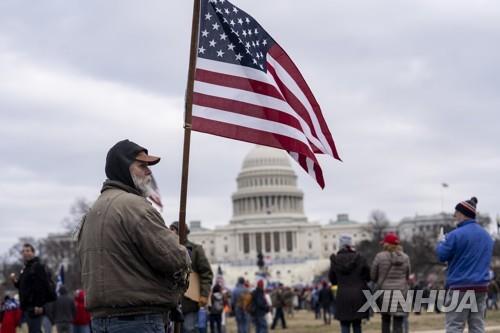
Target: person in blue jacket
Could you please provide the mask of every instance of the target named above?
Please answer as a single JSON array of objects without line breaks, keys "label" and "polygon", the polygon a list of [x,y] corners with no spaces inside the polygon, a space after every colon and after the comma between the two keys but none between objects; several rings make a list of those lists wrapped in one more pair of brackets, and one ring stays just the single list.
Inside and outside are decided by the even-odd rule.
[{"label": "person in blue jacket", "polygon": [[[449,305],[456,302],[457,308],[446,313],[446,333],[463,332],[467,322],[470,332],[484,332],[484,323],[488,286],[490,280],[489,271],[493,248],[493,239],[482,226],[476,222],[476,207],[478,200],[474,197],[469,200],[458,203],[455,208],[454,219],[456,223],[456,229],[447,234],[440,237],[436,250],[439,261],[448,263],[446,286],[447,291],[444,305]],[[474,297],[470,300],[470,304],[475,300],[477,306],[462,307],[458,306],[465,303],[461,301],[466,294],[470,296],[471,292]]]}]

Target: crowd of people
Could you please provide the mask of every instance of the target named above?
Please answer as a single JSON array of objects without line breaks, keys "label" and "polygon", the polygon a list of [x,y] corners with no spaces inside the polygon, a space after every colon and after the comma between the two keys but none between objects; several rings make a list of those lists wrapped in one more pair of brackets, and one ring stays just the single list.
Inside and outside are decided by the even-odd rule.
[{"label": "crowd of people", "polygon": [[[315,314],[315,318],[323,320],[326,325],[330,325],[332,316],[339,321],[341,333],[362,333],[362,322],[369,319],[373,312],[373,307],[363,307],[367,300],[366,292],[384,291],[382,296],[375,305],[381,316],[381,333],[406,333],[410,331],[408,317],[411,311],[403,306],[403,302],[395,302],[397,295],[407,295],[411,288],[417,296],[416,291],[421,290],[422,300],[428,299],[432,286],[421,281],[417,283],[412,277],[409,256],[404,253],[397,235],[393,233],[387,233],[381,242],[382,248],[370,265],[356,250],[349,235],[343,235],[339,240],[339,251],[331,256],[331,265],[328,278],[313,288],[304,288],[294,290],[285,287],[281,284],[265,286],[265,280],[259,280],[254,290],[250,292],[248,284],[242,277],[233,291],[226,294],[231,300],[228,313],[234,313],[239,333],[248,333],[250,323],[254,325],[256,333],[267,332],[269,326],[272,331],[280,321],[283,329],[287,328],[285,313],[296,308],[310,308]],[[478,200],[476,198],[458,203],[455,208],[456,229],[448,234],[440,236],[436,249],[437,258],[441,261],[447,263],[446,282],[442,289],[446,291],[442,306],[449,307],[455,297],[461,303],[468,292],[473,292],[474,300],[470,308],[448,310],[445,314],[446,332],[463,332],[467,324],[470,332],[484,332],[484,321],[487,309],[498,309],[497,303],[498,285],[490,268],[493,240],[481,226],[475,222],[475,208]],[[432,304],[432,310],[439,312],[440,308]],[[289,290],[288,297],[284,291]]]},{"label": "crowd of people", "polygon": [[[357,252],[351,237],[344,234],[339,240],[339,251],[331,256],[328,276],[313,287],[302,286],[293,288],[271,280],[264,274],[252,282],[240,277],[234,289],[227,288],[220,276],[215,277],[202,247],[188,240],[182,245],[179,240],[180,225],[175,221],[168,227],[159,213],[146,198],[156,195],[157,191],[150,167],[158,163],[160,158],[149,154],[146,149],[128,140],[123,140],[114,145],[107,154],[105,169],[107,178],[102,187],[101,194],[83,219],[76,234],[78,255],[81,263],[81,289],[75,291],[72,297],[63,286],[56,287],[48,270],[37,256],[32,244],[24,244],[22,251],[24,266],[19,275],[12,273],[11,279],[18,292],[19,298],[7,296],[2,304],[2,320],[1,333],[15,332],[16,326],[25,321],[30,333],[51,332],[54,325],[58,333],[103,332],[172,332],[175,324],[181,327],[183,333],[224,333],[228,317],[234,317],[238,333],[265,333],[278,327],[288,329],[288,318],[293,317],[295,309],[308,309],[326,325],[332,325],[332,317],[339,322],[342,333],[361,333],[363,320],[369,320],[374,304],[381,314],[381,333],[408,332],[408,312],[401,303],[388,307],[383,304],[393,304],[395,290],[404,295],[410,288],[410,260],[401,247],[398,236],[393,233],[385,234],[380,250],[371,264]],[[455,296],[462,300],[472,291],[477,302],[477,310],[452,311],[446,312],[446,332],[462,332],[467,323],[471,332],[483,332],[486,307],[497,308],[498,285],[491,283],[490,267],[493,241],[486,231],[475,221],[477,198],[457,203],[455,210],[456,229],[440,237],[436,249],[437,258],[447,264],[446,291],[446,305]],[[383,292],[382,305],[376,303],[366,307],[367,293]],[[153,201],[159,203],[158,196]]]},{"label": "crowd of people", "polygon": [[16,333],[16,328],[26,323],[29,333],[52,333],[54,325],[58,333],[90,333],[91,317],[85,306],[85,291],[80,289],[74,291],[71,296],[63,285],[57,286],[53,282],[50,272],[36,255],[36,251],[32,244],[26,243],[22,249],[23,260],[25,265],[19,275],[15,274],[10,275],[14,286],[18,287],[18,292],[14,295],[6,295],[0,308],[1,318],[0,333]]}]

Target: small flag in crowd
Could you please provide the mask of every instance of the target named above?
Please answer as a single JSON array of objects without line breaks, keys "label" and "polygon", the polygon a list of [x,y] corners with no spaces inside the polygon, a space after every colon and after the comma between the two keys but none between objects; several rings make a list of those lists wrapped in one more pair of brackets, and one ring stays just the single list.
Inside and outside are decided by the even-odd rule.
[{"label": "small flag in crowd", "polygon": [[60,287],[64,285],[65,278],[64,277],[65,273],[64,272],[64,265],[62,264],[60,264],[56,279],[56,292],[58,296],[59,294]]},{"label": "small flag in crowd", "polygon": [[201,0],[200,28],[193,97],[192,130],[286,150],[301,167],[314,178],[321,187],[325,186],[322,172],[315,154],[326,154],[340,160],[333,139],[317,102],[310,89],[298,69],[286,53],[260,25],[255,19],[239,8],[225,0]]}]

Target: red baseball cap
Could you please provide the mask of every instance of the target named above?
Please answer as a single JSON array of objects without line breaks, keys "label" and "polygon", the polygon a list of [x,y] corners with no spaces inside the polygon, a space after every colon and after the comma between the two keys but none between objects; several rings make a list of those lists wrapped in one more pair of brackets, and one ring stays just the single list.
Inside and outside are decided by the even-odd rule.
[{"label": "red baseball cap", "polygon": [[384,244],[399,245],[400,243],[399,237],[394,233],[389,233],[387,234],[386,234],[382,242],[380,243]]}]

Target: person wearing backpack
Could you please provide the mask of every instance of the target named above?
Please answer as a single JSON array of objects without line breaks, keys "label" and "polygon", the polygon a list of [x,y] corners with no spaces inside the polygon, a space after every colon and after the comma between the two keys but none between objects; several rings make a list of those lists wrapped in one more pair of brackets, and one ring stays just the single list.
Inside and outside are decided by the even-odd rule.
[{"label": "person wearing backpack", "polygon": [[41,329],[43,314],[43,307],[45,304],[56,300],[57,296],[55,292],[55,284],[49,279],[46,267],[35,254],[35,249],[30,243],[24,243],[21,254],[25,265],[18,276],[13,272],[10,277],[15,286],[19,291],[20,303],[22,311],[26,314],[26,321],[28,325],[29,333],[40,333]]},{"label": "person wearing backpack", "polygon": [[250,292],[248,288],[245,284],[245,281],[243,277],[239,277],[235,288],[233,289],[231,297],[231,308],[234,313],[237,325],[237,333],[248,333],[249,329],[249,320],[248,309],[251,302],[251,296]]},{"label": "person wearing backpack", "polygon": [[221,327],[222,319],[222,315],[224,308],[224,298],[220,284],[215,284],[212,289],[211,300],[211,304],[209,307],[209,314],[210,332],[215,333],[214,326],[218,327],[217,328],[217,333],[222,333]]},{"label": "person wearing backpack", "polygon": [[[383,251],[379,252],[375,257],[370,271],[371,280],[375,282],[379,290],[389,291],[384,293],[382,302],[392,304],[391,292],[399,291],[405,296],[409,288],[408,281],[410,273],[410,261],[408,255],[403,252],[398,236],[393,233],[388,233],[384,238],[383,243]],[[404,317],[408,315],[404,310],[400,303],[393,312],[390,305],[385,311],[383,305],[381,310],[382,320],[382,333],[402,333]],[[391,329],[391,320],[392,322],[392,332]]]}]

